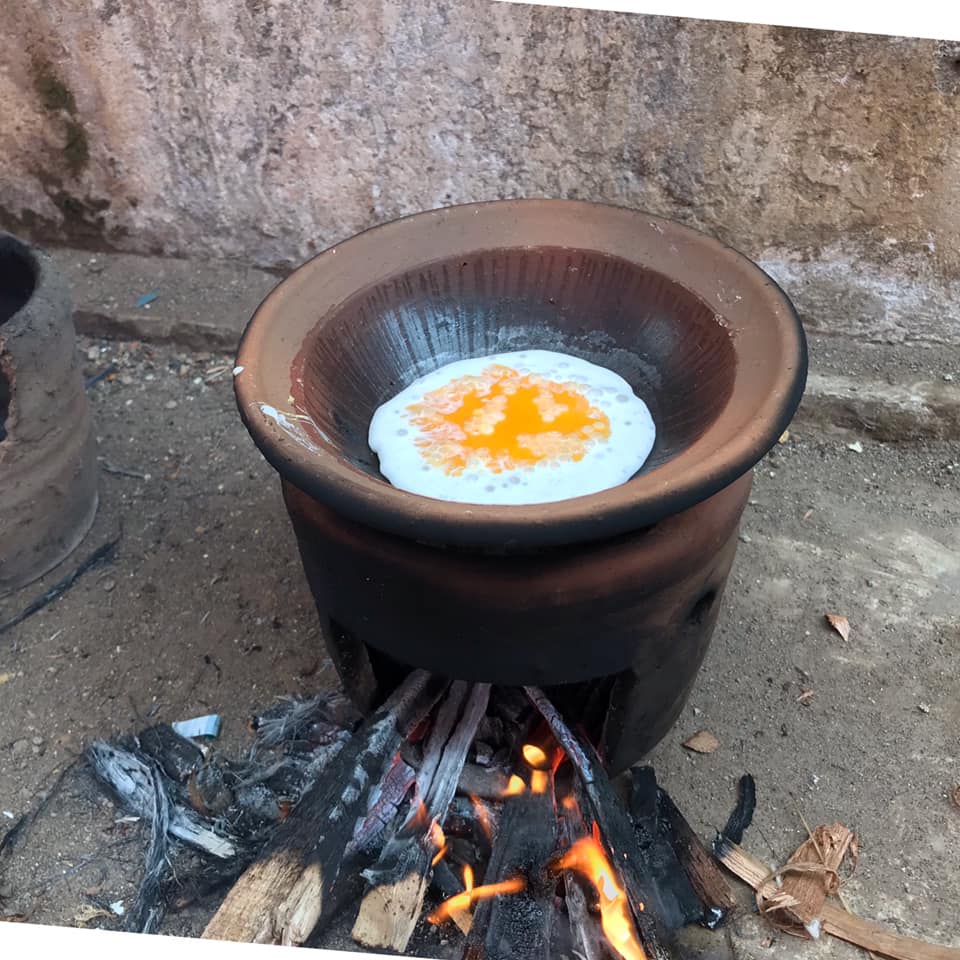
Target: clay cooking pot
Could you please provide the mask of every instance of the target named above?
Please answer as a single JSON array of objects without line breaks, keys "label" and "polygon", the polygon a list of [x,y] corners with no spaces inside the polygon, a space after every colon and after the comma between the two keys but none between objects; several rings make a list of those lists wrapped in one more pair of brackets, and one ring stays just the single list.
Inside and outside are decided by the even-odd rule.
[{"label": "clay cooking pot", "polygon": [[[418,214],[371,229],[316,256],[279,284],[255,312],[239,348],[235,384],[240,413],[256,444],[278,472],[329,648],[348,688],[362,706],[374,703],[400,667],[414,665],[464,679],[554,686],[608,677],[619,691],[607,712],[633,731],[628,745],[607,743],[615,764],[631,762],[661,738],[679,714],[707,648],[733,556],[752,471],[792,419],[806,383],[806,349],[802,328],[786,295],[750,260],[707,235],[637,211],[576,201],[514,200],[452,207]],[[646,400],[658,429],[648,463],[629,482],[605,492],[544,505],[495,507],[444,502],[394,489],[381,475],[366,438],[372,412],[412,380],[453,360],[527,348],[561,350],[615,370]]]}]

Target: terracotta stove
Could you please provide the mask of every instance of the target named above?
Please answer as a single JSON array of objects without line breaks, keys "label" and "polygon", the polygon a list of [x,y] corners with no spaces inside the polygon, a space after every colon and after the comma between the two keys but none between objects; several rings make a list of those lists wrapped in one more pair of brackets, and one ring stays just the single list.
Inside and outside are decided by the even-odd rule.
[{"label": "terracotta stove", "polygon": [[[235,381],[240,414],[261,451],[277,470],[330,655],[353,702],[370,712],[414,666],[456,679],[541,687],[600,744],[611,773],[638,762],[676,722],[706,653],[736,548],[739,521],[750,490],[752,468],[774,444],[796,411],[806,380],[806,348],[802,328],[788,299],[770,278],[741,254],[690,228],[633,210],[572,201],[516,200],[452,207],[411,216],[365,232],[313,258],[280,284],[256,311],[240,346]],[[649,406],[657,427],[656,446],[642,470],[627,483],[602,493],[543,505],[498,507],[442,502],[393,488],[380,474],[365,437],[373,410],[412,380],[455,359],[530,348],[559,350],[608,367],[624,377]]]}]

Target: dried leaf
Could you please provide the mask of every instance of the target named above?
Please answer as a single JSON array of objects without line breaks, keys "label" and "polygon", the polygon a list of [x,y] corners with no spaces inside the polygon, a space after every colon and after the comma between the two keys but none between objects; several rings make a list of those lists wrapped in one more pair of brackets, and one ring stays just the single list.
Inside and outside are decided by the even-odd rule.
[{"label": "dried leaf", "polygon": [[100,918],[113,919],[113,914],[109,911],[87,905],[82,907],[74,917],[74,921],[77,926],[85,926],[94,920]]},{"label": "dried leaf", "polygon": [[812,689],[804,689],[796,699],[796,702],[805,705],[809,704],[809,703],[815,695],[815,691]]},{"label": "dried leaf", "polygon": [[835,632],[839,634],[844,641],[849,640],[850,627],[849,622],[847,617],[842,615],[825,613],[825,619],[828,624]]},{"label": "dried leaf", "polygon": [[700,730],[685,741],[683,742],[682,746],[692,751],[702,754],[710,754],[716,751],[720,746],[720,742],[713,734],[706,730]]},{"label": "dried leaf", "polygon": [[951,794],[951,798],[954,805],[960,810],[960,785],[957,785]]}]

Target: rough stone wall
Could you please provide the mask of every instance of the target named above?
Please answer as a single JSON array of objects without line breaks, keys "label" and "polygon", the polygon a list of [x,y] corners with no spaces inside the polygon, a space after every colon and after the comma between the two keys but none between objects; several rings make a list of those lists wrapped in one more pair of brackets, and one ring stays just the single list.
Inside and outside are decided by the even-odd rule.
[{"label": "rough stone wall", "polygon": [[174,255],[240,258],[263,265],[289,265],[367,226],[416,210],[472,200],[535,195],[594,199],[646,209],[715,233],[763,263],[793,295],[811,328],[881,340],[960,341],[960,46],[922,41],[538,7],[474,0],[243,0],[34,0],[26,5],[3,0],[0,11],[0,225],[41,240]]}]

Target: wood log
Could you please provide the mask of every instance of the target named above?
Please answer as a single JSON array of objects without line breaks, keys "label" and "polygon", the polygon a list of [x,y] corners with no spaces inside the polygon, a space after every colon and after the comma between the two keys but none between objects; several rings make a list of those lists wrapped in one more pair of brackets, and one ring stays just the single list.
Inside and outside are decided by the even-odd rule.
[{"label": "wood log", "polygon": [[490,800],[497,800],[501,799],[507,787],[508,781],[507,775],[500,770],[482,767],[472,764],[465,764],[458,784],[458,791],[463,794]]},{"label": "wood log", "polygon": [[693,888],[671,842],[669,827],[660,816],[660,791],[652,769],[647,767],[629,771],[630,787],[628,801],[629,812],[644,859],[644,872],[663,923],[669,929],[678,929],[691,923],[702,923],[705,919],[705,908]]},{"label": "wood log", "polygon": [[406,763],[398,752],[371,802],[367,814],[356,829],[345,851],[345,860],[354,859],[358,854],[373,857],[378,855],[384,844],[384,840],[391,832],[391,826],[399,821],[405,821],[409,812],[408,797],[416,781],[415,771]]},{"label": "wood log", "polygon": [[648,960],[668,960],[670,938],[659,917],[665,907],[655,888],[648,881],[647,864],[628,813],[617,796],[592,746],[580,742],[544,694],[537,688],[525,687],[527,694],[544,719],[576,770],[580,781],[580,805],[585,814],[589,813],[597,823],[609,858],[622,879],[630,904],[638,935]]},{"label": "wood log", "polygon": [[[579,878],[572,871],[566,870],[563,875],[566,907],[574,946],[583,960],[603,960],[610,955],[605,946],[601,928],[597,918],[591,914],[586,892]],[[561,814],[561,832],[565,842],[568,847],[582,837],[587,836],[589,832],[579,809],[576,805],[565,806]]]},{"label": "wood log", "polygon": [[554,881],[546,868],[557,844],[557,824],[552,776],[547,776],[547,789],[541,793],[526,792],[506,798],[498,830],[484,879],[484,886],[521,877],[526,881],[519,891],[482,900],[476,906],[470,931],[462,955],[465,960],[549,960],[553,915]]},{"label": "wood log", "polygon": [[704,914],[701,923],[709,929],[715,929],[723,923],[736,906],[736,901],[716,859],[693,830],[671,798],[662,788],[658,788],[658,803],[659,819],[666,827],[665,832],[690,883],[704,909]]},{"label": "wood log", "polygon": [[338,900],[336,889],[345,851],[359,818],[366,812],[371,785],[380,780],[404,737],[430,710],[448,685],[423,671],[414,671],[365,723],[318,780],[312,782],[256,861],[242,874],[204,930],[201,938],[302,946],[331,914]]},{"label": "wood log", "polygon": [[384,848],[376,864],[363,872],[363,877],[375,885],[364,897],[352,931],[352,939],[364,946],[404,952],[420,917],[426,892],[429,887],[433,860],[439,849],[434,824],[443,819],[454,796],[466,757],[489,701],[490,684],[469,685],[458,681],[451,685],[450,693],[438,711],[435,727],[430,733],[417,783],[423,806]]}]

